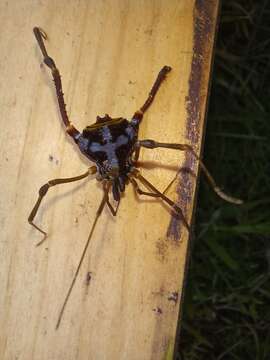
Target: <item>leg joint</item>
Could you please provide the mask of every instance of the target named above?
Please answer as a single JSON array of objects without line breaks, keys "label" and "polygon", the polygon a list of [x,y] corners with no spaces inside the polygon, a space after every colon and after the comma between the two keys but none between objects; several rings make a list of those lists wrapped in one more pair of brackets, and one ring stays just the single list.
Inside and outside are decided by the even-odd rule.
[{"label": "leg joint", "polygon": [[68,124],[66,128],[66,133],[72,137],[75,141],[76,143],[76,139],[77,137],[80,133],[79,132],[72,124]]},{"label": "leg joint", "polygon": [[44,58],[44,63],[53,71],[57,70],[56,69],[56,66],[54,61],[51,57],[47,56],[45,57]]},{"label": "leg joint", "polygon": [[46,194],[50,186],[51,186],[53,185],[49,183],[51,182],[49,182],[45,184],[40,188],[39,193],[39,195],[42,197]]}]

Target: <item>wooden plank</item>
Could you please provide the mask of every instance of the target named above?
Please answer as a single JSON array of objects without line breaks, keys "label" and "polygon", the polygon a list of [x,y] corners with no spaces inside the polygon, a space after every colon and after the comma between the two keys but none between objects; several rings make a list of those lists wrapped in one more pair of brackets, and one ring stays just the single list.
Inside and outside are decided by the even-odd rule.
[{"label": "wooden plank", "polygon": [[[35,247],[41,235],[29,227],[26,220],[36,198],[39,187],[49,179],[81,174],[89,165],[65,134],[59,119],[53,85],[48,70],[41,64],[42,59],[31,29],[37,25],[45,29],[49,37],[47,45],[62,74],[68,112],[74,124],[80,129],[94,122],[97,114],[109,113],[112,117],[123,116],[128,118],[142,105],[158,72],[163,65],[170,65],[173,69],[162,86],[154,103],[147,113],[140,129],[140,138],[151,138],[166,142],[190,143],[199,154],[202,136],[212,49],[218,2],[209,0],[135,1],[120,0],[92,1],[54,1],[21,0],[0,3],[0,60],[1,182],[0,222],[1,226],[0,251],[1,271],[0,322],[1,326],[0,347],[0,359],[158,359],[171,358],[174,344],[187,255],[188,232],[179,220],[173,218],[167,208],[158,201],[137,198],[129,185],[123,199],[116,219],[106,210],[98,224],[59,330],[55,332],[55,325],[62,302],[75,270],[102,194],[100,185],[94,180],[60,186],[51,190],[38,215],[36,222],[49,232],[48,240],[40,247]],[[176,151],[160,149],[142,151],[142,173],[160,189],[164,189],[179,167],[188,166],[196,175],[198,163],[190,156]],[[195,178],[181,171],[177,185],[168,194],[180,204],[188,221],[191,221],[196,183]],[[86,284],[86,276],[89,271],[93,274],[90,284]],[[179,301],[172,301],[175,292]]]}]

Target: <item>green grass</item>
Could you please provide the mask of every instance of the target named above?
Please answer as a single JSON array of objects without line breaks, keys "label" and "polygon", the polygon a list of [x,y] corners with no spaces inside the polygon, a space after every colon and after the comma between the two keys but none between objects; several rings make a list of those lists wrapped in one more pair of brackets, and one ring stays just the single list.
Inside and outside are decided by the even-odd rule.
[{"label": "green grass", "polygon": [[212,89],[209,106],[208,127],[206,133],[204,160],[217,182],[230,194],[245,200],[244,205],[240,206],[228,204],[217,198],[202,178],[200,186],[191,263],[187,283],[183,314],[183,323],[178,358],[192,360],[211,360],[248,359],[257,360],[270,360],[270,159],[270,1],[226,0],[223,4],[216,50]]}]

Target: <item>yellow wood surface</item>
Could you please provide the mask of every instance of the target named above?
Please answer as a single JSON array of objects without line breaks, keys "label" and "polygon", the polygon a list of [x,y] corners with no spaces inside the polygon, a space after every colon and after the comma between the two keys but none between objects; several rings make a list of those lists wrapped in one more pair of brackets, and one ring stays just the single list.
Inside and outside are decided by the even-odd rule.
[{"label": "yellow wood surface", "polygon": [[[170,359],[174,345],[187,256],[188,233],[179,220],[173,220],[167,207],[158,201],[145,198],[139,200],[131,186],[127,187],[116,219],[106,209],[100,219],[59,329],[55,331],[56,320],[66,292],[74,273],[102,194],[101,188],[94,179],[58,186],[50,190],[35,221],[50,234],[43,246],[34,247],[42,236],[27,224],[27,218],[36,199],[39,187],[50,179],[73,176],[83,173],[89,165],[63,130],[58,111],[55,94],[50,72],[42,64],[42,58],[32,32],[34,26],[41,26],[48,34],[47,48],[61,72],[68,112],[73,123],[80,129],[94,122],[97,115],[108,113],[113,117],[122,116],[128,118],[143,104],[157,74],[163,65],[170,65],[173,69],[162,86],[154,102],[145,117],[140,130],[140,138],[150,138],[166,142],[190,143],[199,154],[202,134],[218,1],[204,0],[139,1],[117,0],[93,1],[87,0],[69,1],[1,0],[0,5],[0,172],[0,281],[0,358],[8,360],[99,359]],[[185,154],[172,150],[152,150],[141,151],[142,173],[162,191],[180,167],[188,163],[197,174],[197,163]],[[187,220],[191,220],[196,181],[191,175],[179,176],[178,185],[167,194],[183,206]],[[179,293],[177,303],[171,300],[173,292]],[[93,275],[90,283],[85,282],[88,271]]]}]

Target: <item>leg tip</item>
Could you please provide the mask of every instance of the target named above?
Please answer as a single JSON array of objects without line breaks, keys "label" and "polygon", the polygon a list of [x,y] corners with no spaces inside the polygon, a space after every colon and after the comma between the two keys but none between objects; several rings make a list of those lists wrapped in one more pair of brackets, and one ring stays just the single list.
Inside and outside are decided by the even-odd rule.
[{"label": "leg tip", "polygon": [[48,37],[45,31],[39,27],[34,27],[33,30],[34,33],[37,38],[39,37],[43,37],[43,39],[47,40],[48,38]]},{"label": "leg tip", "polygon": [[172,67],[166,65],[163,67],[164,71],[169,72],[172,70]]},{"label": "leg tip", "polygon": [[43,239],[36,244],[36,247],[38,247],[45,241],[47,237],[47,233],[45,234],[44,235]]}]

